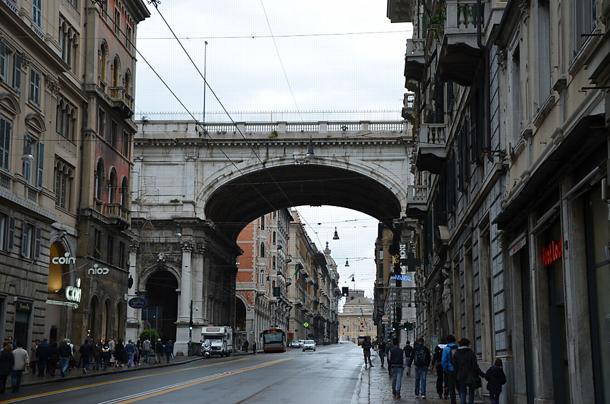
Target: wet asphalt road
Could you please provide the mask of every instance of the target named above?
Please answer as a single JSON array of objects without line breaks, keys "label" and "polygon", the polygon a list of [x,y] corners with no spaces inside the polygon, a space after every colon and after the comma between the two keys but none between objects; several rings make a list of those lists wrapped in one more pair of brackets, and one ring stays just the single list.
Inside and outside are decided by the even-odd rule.
[{"label": "wet asphalt road", "polygon": [[203,360],[173,367],[138,371],[22,388],[18,395],[6,394],[0,397],[1,402],[46,403],[110,404],[139,402],[154,403],[321,403],[350,403],[357,385],[362,366],[362,350],[353,344],[341,344],[321,347],[315,352],[303,352],[295,350],[277,354],[261,354],[226,358],[221,360]]}]

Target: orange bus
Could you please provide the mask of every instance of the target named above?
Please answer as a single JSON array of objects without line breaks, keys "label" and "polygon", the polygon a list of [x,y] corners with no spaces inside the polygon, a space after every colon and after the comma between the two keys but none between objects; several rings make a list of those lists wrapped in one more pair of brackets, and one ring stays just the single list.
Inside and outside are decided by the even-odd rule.
[{"label": "orange bus", "polygon": [[270,328],[272,329],[264,330],[261,334],[263,342],[263,350],[265,353],[282,352],[286,352],[286,333],[282,329],[276,328]]}]

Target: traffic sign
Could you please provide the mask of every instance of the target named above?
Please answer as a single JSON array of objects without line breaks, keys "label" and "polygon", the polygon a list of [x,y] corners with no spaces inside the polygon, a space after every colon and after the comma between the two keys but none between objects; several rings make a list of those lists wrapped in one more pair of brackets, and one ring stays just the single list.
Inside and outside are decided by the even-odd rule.
[{"label": "traffic sign", "polygon": [[141,309],[145,307],[147,303],[146,299],[145,298],[140,296],[137,296],[130,299],[129,298],[128,305],[132,308],[137,309]]},{"label": "traffic sign", "polygon": [[303,327],[305,328],[309,328],[310,324],[306,321],[303,323]]}]

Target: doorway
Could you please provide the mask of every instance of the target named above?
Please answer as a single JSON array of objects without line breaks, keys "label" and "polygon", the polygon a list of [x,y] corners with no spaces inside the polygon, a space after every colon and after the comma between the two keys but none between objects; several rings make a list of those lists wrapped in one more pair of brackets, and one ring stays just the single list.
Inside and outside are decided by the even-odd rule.
[{"label": "doorway", "polygon": [[147,322],[149,327],[157,330],[161,338],[175,340],[177,315],[178,291],[178,283],[174,275],[166,270],[159,270],[152,274],[148,279],[146,283],[146,295],[148,302],[147,306],[143,311],[143,320]]}]

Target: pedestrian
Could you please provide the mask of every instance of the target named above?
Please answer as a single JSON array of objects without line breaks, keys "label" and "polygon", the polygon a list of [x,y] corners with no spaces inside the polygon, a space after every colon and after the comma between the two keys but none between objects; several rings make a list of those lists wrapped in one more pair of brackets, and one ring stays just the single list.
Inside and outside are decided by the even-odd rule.
[{"label": "pedestrian", "polygon": [[12,352],[14,362],[11,375],[11,384],[13,393],[18,393],[21,383],[22,375],[29,363],[29,355],[20,342],[16,342],[17,348],[14,350]]},{"label": "pedestrian", "polygon": [[454,364],[456,372],[457,385],[458,385],[461,404],[473,404],[475,391],[477,388],[481,387],[482,382],[480,376],[485,377],[485,375],[480,369],[478,365],[476,355],[470,348],[470,341],[466,338],[462,338],[458,343],[459,346],[454,355]]},{"label": "pedestrian", "polygon": [[102,370],[105,371],[111,360],[111,354],[109,345],[107,341],[105,341],[102,346],[102,351],[101,355],[102,359],[101,363],[102,365]]},{"label": "pedestrian", "polygon": [[140,364],[140,359],[141,345],[140,340],[138,344],[134,344],[134,356],[133,363],[134,361],[134,366],[139,366]]},{"label": "pedestrian", "polygon": [[58,349],[59,359],[59,363],[60,373],[61,377],[65,377],[67,374],[69,366],[71,356],[72,356],[71,348],[67,340],[63,340],[60,344]]},{"label": "pedestrian", "polygon": [[49,357],[49,346],[46,338],[37,347],[36,353],[37,357],[38,376],[43,377],[47,368],[47,364]]},{"label": "pedestrian", "polygon": [[40,345],[40,340],[37,339],[32,341],[32,344],[30,348],[30,371],[35,374],[36,373],[37,365],[37,350],[39,343]]},{"label": "pedestrian", "polygon": [[49,345],[48,352],[47,370],[47,374],[54,378],[57,367],[59,359],[58,346],[56,342],[54,342]]},{"label": "pedestrian", "polygon": [[388,373],[390,378],[392,375],[391,371],[391,367],[389,363],[389,355],[390,351],[393,346],[392,342],[388,340],[387,342],[386,340],[386,357],[388,360]]},{"label": "pedestrian", "polygon": [[365,336],[363,343],[362,341],[362,347],[365,365],[365,370],[368,366],[373,367],[372,363],[371,362],[371,350],[372,346],[371,341],[369,336]]},{"label": "pedestrian", "polygon": [[383,369],[384,365],[384,360],[386,353],[385,354],[386,349],[386,345],[384,340],[382,338],[378,343],[378,354],[380,358],[381,366]]},{"label": "pedestrian", "polygon": [[147,338],[143,341],[142,345],[144,360],[145,363],[148,363],[149,358],[151,349],[151,341]]},{"label": "pedestrian", "polygon": [[488,381],[487,388],[490,393],[490,398],[491,404],[499,404],[500,399],[500,395],[502,391],[502,387],[506,382],[506,378],[505,374],[503,370],[503,364],[501,359],[497,358],[492,366],[486,371],[485,377]]},{"label": "pedestrian", "polygon": [[453,335],[448,335],[446,341],[447,339],[447,345],[443,348],[441,361],[447,390],[448,390],[450,399],[452,404],[456,404],[456,396],[455,392],[456,386],[456,370],[454,366],[453,357],[457,350],[457,346],[455,338]]},{"label": "pedestrian", "polygon": [[162,361],[164,349],[163,343],[159,337],[155,345],[155,349],[156,359],[155,363],[159,365]]},{"label": "pedestrian", "polygon": [[256,353],[256,345],[257,347],[256,341],[253,341],[252,346],[252,350],[254,356]]},{"label": "pedestrian", "polygon": [[173,352],[173,344],[171,340],[168,340],[164,347],[164,351],[166,359],[166,363],[170,363],[170,360],[172,356]]},{"label": "pedestrian", "polygon": [[93,354],[95,366],[95,370],[99,370],[98,371],[102,369],[102,352],[103,340],[101,339],[94,345],[93,350]]},{"label": "pedestrian", "polygon": [[392,389],[393,395],[395,399],[400,399],[401,387],[402,379],[404,368],[404,350],[399,347],[399,342],[396,337],[393,341],[392,347],[390,350],[388,360],[388,366],[391,370],[392,382]]},{"label": "pedestrian", "polygon": [[5,391],[6,381],[9,375],[12,372],[14,364],[14,358],[12,352],[12,343],[6,342],[4,345],[3,349],[0,353],[0,394],[3,394]]},{"label": "pedestrian", "polygon": [[91,354],[92,352],[92,348],[88,339],[86,339],[81,345],[79,349],[79,353],[81,358],[82,372],[84,374],[86,374],[89,366]]},{"label": "pedestrian", "polygon": [[125,350],[125,346],[123,345],[123,341],[119,338],[115,346],[115,367],[118,367],[122,368],[123,364],[127,363],[127,358]]},{"label": "pedestrian", "polygon": [[445,379],[443,370],[442,365],[442,353],[443,349],[446,345],[446,339],[442,337],[441,343],[436,346],[433,353],[432,358],[432,369],[436,370],[437,379],[436,380],[436,389],[440,399],[448,399],[448,393],[447,384]]},{"label": "pedestrian", "polygon": [[128,340],[128,342],[126,346],[125,347],[125,351],[127,355],[128,360],[127,361],[127,367],[129,368],[133,366],[134,366],[135,347],[132,341],[133,340]]},{"label": "pedestrian", "polygon": [[427,371],[431,361],[431,357],[430,350],[424,345],[424,341],[421,337],[416,340],[413,350],[413,362],[415,366],[415,394],[416,398],[419,398],[420,394],[422,399],[426,399],[426,387]]},{"label": "pedestrian", "polygon": [[410,376],[410,371],[413,359],[412,360],[413,348],[410,344],[410,341],[407,340],[406,344],[403,348],[406,360],[407,372],[407,376]]},{"label": "pedestrian", "polygon": [[248,352],[249,343],[248,340],[245,340],[243,344],[242,351],[247,352]]}]

